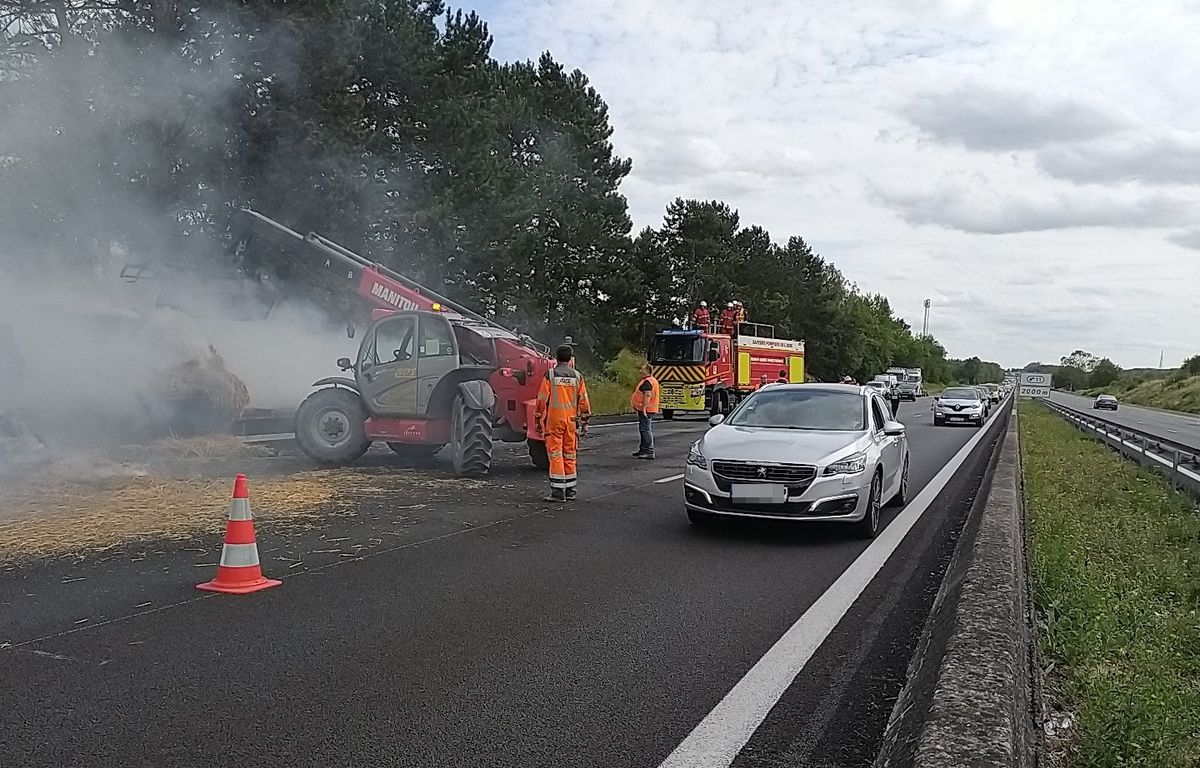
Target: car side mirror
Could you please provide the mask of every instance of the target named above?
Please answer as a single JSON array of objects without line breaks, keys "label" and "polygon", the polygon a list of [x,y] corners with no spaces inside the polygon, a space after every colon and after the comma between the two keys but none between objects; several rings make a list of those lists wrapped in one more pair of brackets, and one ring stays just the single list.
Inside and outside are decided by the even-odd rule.
[{"label": "car side mirror", "polygon": [[896,421],[885,421],[883,427],[883,433],[887,436],[903,436],[906,431],[905,425]]},{"label": "car side mirror", "polygon": [[720,354],[719,349],[710,349],[707,358],[709,362],[715,362],[719,360]]},{"label": "car side mirror", "polygon": [[709,422],[710,426],[716,426],[724,422],[725,418],[725,414],[717,414],[710,417]]},{"label": "car side mirror", "polygon": [[347,337],[351,339],[355,338],[356,331],[356,327],[353,321],[347,323],[346,330]]},{"label": "car side mirror", "polygon": [[345,371],[350,370],[353,366],[350,359],[346,357],[341,358],[337,359],[336,363],[340,370]]}]

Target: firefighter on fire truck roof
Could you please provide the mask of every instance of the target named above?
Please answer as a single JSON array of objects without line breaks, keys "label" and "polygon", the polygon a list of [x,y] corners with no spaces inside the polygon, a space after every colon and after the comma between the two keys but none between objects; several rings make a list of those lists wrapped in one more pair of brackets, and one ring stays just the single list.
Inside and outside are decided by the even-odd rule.
[{"label": "firefighter on fire truck roof", "polygon": [[708,331],[711,323],[711,315],[706,301],[701,301],[699,306],[694,313],[694,324],[696,328],[704,331]]},{"label": "firefighter on fire truck roof", "polygon": [[720,318],[721,332],[729,335],[733,334],[736,324],[736,311],[734,307],[733,302],[729,302],[722,311]]}]

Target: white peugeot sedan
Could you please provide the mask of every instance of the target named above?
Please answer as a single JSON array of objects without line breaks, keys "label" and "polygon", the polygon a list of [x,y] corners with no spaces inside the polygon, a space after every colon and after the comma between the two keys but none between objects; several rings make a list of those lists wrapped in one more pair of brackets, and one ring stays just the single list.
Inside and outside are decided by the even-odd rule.
[{"label": "white peugeot sedan", "polygon": [[683,487],[688,518],[697,525],[720,517],[852,523],[857,534],[870,539],[880,531],[881,506],[890,500],[902,504],[908,499],[909,451],[904,425],[891,419],[888,405],[873,387],[836,384],[790,384],[761,389],[747,397],[727,418],[717,415],[709,420],[714,426],[689,449]]}]

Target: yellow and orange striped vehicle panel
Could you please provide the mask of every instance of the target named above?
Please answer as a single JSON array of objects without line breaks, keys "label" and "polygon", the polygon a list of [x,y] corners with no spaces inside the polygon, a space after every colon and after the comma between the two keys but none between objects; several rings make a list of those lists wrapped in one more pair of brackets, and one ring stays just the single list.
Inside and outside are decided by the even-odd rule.
[{"label": "yellow and orange striped vehicle panel", "polygon": [[660,365],[654,364],[652,368],[653,374],[660,383],[674,382],[683,383],[705,383],[707,379],[707,366],[701,365],[674,365],[666,364]]}]

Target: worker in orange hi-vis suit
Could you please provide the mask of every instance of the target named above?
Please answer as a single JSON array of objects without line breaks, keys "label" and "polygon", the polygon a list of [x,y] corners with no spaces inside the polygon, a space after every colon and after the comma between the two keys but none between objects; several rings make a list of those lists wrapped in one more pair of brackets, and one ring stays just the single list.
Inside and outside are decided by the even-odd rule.
[{"label": "worker in orange hi-vis suit", "polygon": [[576,430],[577,419],[585,424],[590,417],[590,406],[583,376],[572,367],[573,349],[564,344],[556,350],[556,366],[549,371],[541,384],[536,405],[536,417],[538,429],[544,437],[550,464],[549,475],[551,492],[543,501],[560,502],[576,499],[577,469],[576,457],[578,442]]}]

